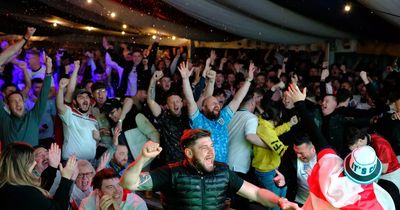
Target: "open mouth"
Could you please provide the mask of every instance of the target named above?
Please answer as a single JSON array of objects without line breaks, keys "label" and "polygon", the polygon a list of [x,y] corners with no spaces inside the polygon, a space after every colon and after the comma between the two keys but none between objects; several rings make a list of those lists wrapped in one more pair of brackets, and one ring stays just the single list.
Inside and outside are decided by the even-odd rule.
[{"label": "open mouth", "polygon": [[211,166],[214,164],[214,158],[210,157],[206,157],[205,160],[205,164]]},{"label": "open mouth", "polygon": [[113,194],[112,198],[115,200],[117,200],[121,199],[121,194]]}]

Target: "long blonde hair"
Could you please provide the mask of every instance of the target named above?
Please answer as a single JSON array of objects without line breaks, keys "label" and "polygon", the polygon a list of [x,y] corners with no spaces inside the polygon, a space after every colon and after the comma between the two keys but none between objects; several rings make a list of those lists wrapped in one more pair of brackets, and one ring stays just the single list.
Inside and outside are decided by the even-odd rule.
[{"label": "long blonde hair", "polygon": [[40,182],[38,178],[32,174],[29,170],[34,162],[34,150],[31,145],[27,144],[23,142],[16,142],[8,145],[2,154],[0,158],[0,188],[6,184],[30,186],[34,187],[43,193],[48,198],[48,192],[40,187]]}]

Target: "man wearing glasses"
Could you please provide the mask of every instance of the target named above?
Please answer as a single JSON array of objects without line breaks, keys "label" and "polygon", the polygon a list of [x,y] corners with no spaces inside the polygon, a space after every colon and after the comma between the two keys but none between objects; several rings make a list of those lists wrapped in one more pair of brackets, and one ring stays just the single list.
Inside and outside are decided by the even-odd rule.
[{"label": "man wearing glasses", "polygon": [[74,184],[71,196],[71,201],[72,199],[71,205],[74,206],[79,207],[82,200],[83,199],[87,197],[93,190],[92,186],[91,185],[93,177],[95,173],[95,170],[88,160],[80,160],[76,163],[78,164],[78,169],[79,171]]},{"label": "man wearing glasses", "polygon": [[112,139],[111,126],[104,112],[101,111],[101,110],[105,103],[108,97],[107,87],[105,83],[99,82],[97,82],[92,85],[91,89],[93,97],[94,101],[95,99],[95,104],[92,109],[92,114],[95,116],[99,126],[100,138],[101,138],[99,146],[97,148],[96,158],[97,158],[105,151],[112,146]]}]

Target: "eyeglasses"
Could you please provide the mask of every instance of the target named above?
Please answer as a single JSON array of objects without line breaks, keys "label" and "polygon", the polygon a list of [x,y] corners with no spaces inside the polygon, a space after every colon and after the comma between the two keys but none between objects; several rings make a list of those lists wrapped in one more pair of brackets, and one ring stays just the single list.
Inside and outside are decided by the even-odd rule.
[{"label": "eyeglasses", "polygon": [[90,173],[79,173],[77,177],[77,178],[81,178],[85,177],[90,178],[93,174],[93,172],[88,172]]}]

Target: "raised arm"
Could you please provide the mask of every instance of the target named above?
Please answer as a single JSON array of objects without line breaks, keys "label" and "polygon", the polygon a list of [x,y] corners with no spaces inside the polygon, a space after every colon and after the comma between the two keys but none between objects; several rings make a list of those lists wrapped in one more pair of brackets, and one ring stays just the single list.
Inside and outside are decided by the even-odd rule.
[{"label": "raised arm", "polygon": [[62,78],[59,83],[59,89],[57,93],[56,100],[56,105],[58,113],[62,115],[66,110],[67,108],[65,104],[64,103],[64,92],[69,82],[69,79],[67,78]]},{"label": "raised arm", "polygon": [[320,92],[321,98],[325,97],[327,94],[327,84],[325,80],[326,80],[326,79],[329,75],[329,69],[323,69],[321,73],[320,82]]},{"label": "raised arm", "polygon": [[243,185],[242,186],[237,193],[237,194],[250,200],[256,201],[264,206],[269,207],[278,207],[285,210],[293,209],[296,210],[300,210],[300,209],[297,204],[290,202],[286,199],[278,196],[272,192],[268,190],[261,188],[258,187],[248,182],[244,181]]},{"label": "raised arm", "polygon": [[17,64],[18,67],[23,70],[24,78],[25,87],[24,88],[21,92],[25,97],[28,96],[29,91],[31,87],[31,76],[28,71],[26,62],[22,61],[18,61]]},{"label": "raised arm", "polygon": [[192,116],[198,109],[198,108],[194,99],[192,91],[190,84],[189,78],[193,71],[193,69],[189,70],[189,62],[182,62],[178,68],[178,69],[180,72],[182,79],[182,84],[183,92],[188,104],[188,112],[189,116]]},{"label": "raised arm", "polygon": [[152,189],[152,180],[149,174],[140,173],[145,165],[146,165],[153,159],[161,153],[162,149],[159,144],[151,141],[149,141],[144,144],[141,154],[138,157],[135,162],[131,163],[121,178],[120,183],[123,188],[132,191],[137,190]]},{"label": "raised arm", "polygon": [[153,116],[158,117],[161,113],[162,110],[159,104],[155,101],[156,93],[156,84],[163,76],[163,72],[161,71],[156,71],[153,75],[150,81],[150,86],[149,84],[148,92],[147,103],[153,115]]},{"label": "raised arm", "polygon": [[289,87],[288,91],[285,92],[290,99],[295,103],[295,107],[298,112],[301,122],[310,138],[310,139],[316,148],[317,152],[325,148],[330,147],[327,141],[319,129],[316,125],[313,119],[306,108],[305,104],[306,92],[306,88],[303,89],[303,92],[300,91],[297,85],[291,84]]},{"label": "raised arm", "polygon": [[31,36],[35,33],[36,29],[37,28],[32,27],[28,27],[26,32],[22,40],[21,40],[15,44],[9,47],[0,54],[0,65],[2,65],[6,63],[10,57],[11,57],[21,49],[28,41]]},{"label": "raised arm", "polygon": [[214,89],[216,73],[215,71],[211,70],[210,66],[208,67],[206,67],[203,72],[203,76],[201,77],[206,77],[207,79],[206,83],[207,83],[205,90],[202,93],[196,102],[198,107],[202,107],[203,101],[206,98],[213,95]]},{"label": "raised arm", "polygon": [[247,93],[250,87],[252,81],[254,77],[254,72],[256,68],[255,69],[254,63],[251,63],[249,67],[249,71],[248,76],[246,79],[246,81],[242,87],[238,90],[232,100],[229,104],[230,109],[234,112],[239,108],[240,104]]},{"label": "raised arm", "polygon": [[[65,101],[69,103],[71,103],[73,99],[73,94],[76,87],[78,75],[78,73],[80,66],[80,62],[81,61],[77,60],[75,61],[74,62],[74,69],[70,78],[69,83],[67,87],[67,90],[65,94]],[[68,69],[67,67],[66,69]]]},{"label": "raised arm", "polygon": [[267,63],[268,61],[268,59],[270,55],[274,48],[275,47],[273,47],[269,49],[266,53],[264,57],[264,62]]},{"label": "raised arm", "polygon": [[180,49],[177,49],[176,52],[176,54],[172,62],[171,61],[170,70],[170,74],[173,75],[174,75],[175,72],[177,67],[181,52]]},{"label": "raised arm", "polygon": [[116,69],[118,72],[119,77],[118,86],[122,85],[121,84],[122,79],[123,75],[123,67],[119,66],[115,61],[113,61],[109,53],[110,52],[106,52],[105,56],[106,70],[107,76],[110,81],[111,77],[111,71],[112,69]]},{"label": "raised arm", "polygon": [[213,96],[212,95],[214,91],[215,80],[216,76],[216,72],[212,70],[211,69],[211,65],[213,61],[213,58],[212,60],[211,57],[207,59],[205,68],[207,81],[207,85],[204,94],[203,92],[204,98],[211,96]]},{"label": "raised arm", "polygon": [[137,115],[135,120],[139,130],[149,139],[154,142],[159,143],[160,141],[160,135],[156,128],[153,125],[143,114],[139,113]]},{"label": "raised arm", "polygon": [[46,56],[46,72],[44,82],[39,96],[32,111],[33,114],[39,122],[41,121],[42,117],[46,110],[47,103],[50,90],[51,83],[52,79],[52,60],[51,58]]}]

